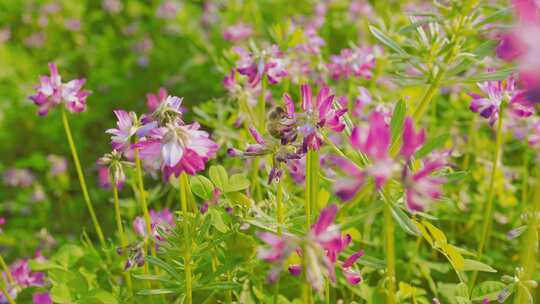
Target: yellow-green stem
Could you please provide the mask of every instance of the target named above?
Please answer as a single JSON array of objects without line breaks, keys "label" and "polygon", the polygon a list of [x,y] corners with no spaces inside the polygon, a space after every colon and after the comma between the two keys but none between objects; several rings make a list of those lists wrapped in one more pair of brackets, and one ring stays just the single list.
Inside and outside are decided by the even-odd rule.
[{"label": "yellow-green stem", "polygon": [[265,127],[266,105],[266,100],[265,98],[266,94],[267,82],[266,77],[263,76],[261,80],[261,89],[259,101],[258,106],[258,116],[259,114],[258,121],[258,129],[262,131]]},{"label": "yellow-green stem", "polygon": [[149,242],[148,246],[150,247],[151,254],[154,258],[156,255],[155,247],[153,244],[152,237],[151,218],[149,212],[147,203],[143,177],[142,166],[141,160],[139,154],[139,150],[135,148],[134,155],[136,167],[136,172],[137,184],[142,211],[145,222],[145,226],[147,234],[147,241]]},{"label": "yellow-green stem", "polygon": [[387,288],[386,304],[396,304],[395,293],[396,290],[395,265],[394,234],[394,225],[390,207],[387,202],[386,204],[385,202],[383,212],[384,220],[385,242],[386,263],[387,268],[386,272],[387,280],[386,284]]},{"label": "yellow-green stem", "polygon": [[[493,215],[493,204],[495,193],[495,180],[501,158],[502,152],[503,134],[502,134],[504,107],[501,105],[497,122],[495,151],[493,157],[493,161],[489,184],[486,208],[484,214],[485,215],[483,225],[482,232],[477,251],[477,258],[481,259],[485,248],[490,236],[490,233]],[[477,276],[477,272],[475,272],[470,286],[474,286]]]},{"label": "yellow-green stem", "polygon": [[98,237],[101,245],[105,248],[105,239],[100,225],[97,219],[87,188],[87,186],[82,168],[79,159],[75,144],[74,143],[70,126],[65,109],[61,106],[62,110],[61,111],[62,119],[66,135],[70,148],[77,173],[83,195],[87,208],[89,212]]},{"label": "yellow-green stem", "polygon": [[3,284],[0,284],[0,288],[2,292],[6,298],[9,304],[16,304],[16,303],[12,297],[11,297],[9,293],[5,288]]},{"label": "yellow-green stem", "polygon": [[189,234],[188,211],[188,188],[189,186],[187,176],[185,172],[182,172],[179,179],[180,185],[180,189],[181,207],[183,219],[183,229],[185,242],[184,257],[184,270],[185,276],[186,298],[186,304],[192,304],[192,284],[191,261],[191,238]]},{"label": "yellow-green stem", "polygon": [[[282,229],[284,217],[283,202],[283,177],[284,179],[283,175],[278,181],[277,189],[276,194],[276,215],[277,227],[277,231],[278,237],[282,235]],[[279,278],[278,276],[275,286],[273,303],[276,304],[278,303],[279,295]]]},{"label": "yellow-green stem", "polygon": [[[538,214],[540,211],[540,180],[537,175],[536,191],[534,197],[533,205],[531,209],[529,222],[527,224],[527,232],[522,246],[521,259],[524,275],[520,278],[522,281],[531,280],[536,272],[538,257],[537,247],[538,241]],[[519,304],[527,302],[527,296],[523,289],[518,287],[518,292],[514,303]]]},{"label": "yellow-green stem", "polygon": [[14,279],[9,269],[9,268],[6,263],[2,256],[0,254],[0,265],[5,273],[6,273],[8,280],[8,282],[11,284],[15,284]]},{"label": "yellow-green stem", "polygon": [[[127,245],[127,240],[126,236],[124,232],[119,204],[118,189],[115,182],[113,180],[112,187],[113,197],[114,201],[115,217],[117,228],[120,240],[121,245],[122,253],[125,254]],[[132,283],[130,273],[126,271],[125,273],[126,283],[128,290],[131,295],[132,292]]]}]

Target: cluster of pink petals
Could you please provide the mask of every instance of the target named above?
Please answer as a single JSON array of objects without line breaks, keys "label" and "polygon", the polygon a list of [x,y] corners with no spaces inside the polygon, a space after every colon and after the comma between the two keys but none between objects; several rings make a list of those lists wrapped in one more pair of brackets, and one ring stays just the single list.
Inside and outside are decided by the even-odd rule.
[{"label": "cluster of pink petals", "polygon": [[432,176],[431,174],[445,166],[446,162],[440,159],[425,161],[423,168],[416,172],[412,172],[409,167],[411,160],[420,147],[424,144],[426,135],[424,130],[416,131],[412,118],[406,116],[402,137],[403,142],[400,152],[400,156],[404,161],[403,165],[389,154],[391,139],[391,133],[390,126],[385,122],[384,115],[378,112],[372,112],[368,127],[354,129],[351,135],[351,145],[368,156],[371,160],[371,164],[362,169],[347,159],[334,156],[333,161],[342,171],[346,172],[349,176],[341,178],[335,183],[334,189],[337,195],[344,200],[351,200],[365,184],[368,177],[372,177],[377,188],[381,189],[392,176],[402,168],[402,182],[404,186],[407,207],[412,211],[423,211],[431,201],[438,199],[441,194],[441,187],[445,180],[441,177]]},{"label": "cluster of pink petals", "polygon": [[[269,247],[259,249],[259,257],[265,261],[274,265],[269,276],[269,281],[274,281],[277,277],[285,261],[294,250],[300,255],[305,256],[306,264],[306,275],[312,286],[317,292],[323,289],[325,276],[333,282],[337,281],[336,280],[335,268],[338,267],[350,284],[357,284],[361,282],[362,276],[353,269],[354,263],[363,255],[363,251],[358,251],[347,258],[342,262],[339,261],[339,256],[348,246],[352,240],[350,235],[342,236],[338,225],[334,225],[334,221],[338,210],[338,206],[334,204],[322,210],[317,221],[312,227],[305,239],[302,239],[287,235],[279,237],[271,233],[264,232],[258,235]],[[289,266],[289,272],[293,275],[300,275],[302,271],[301,265],[293,264]],[[301,244],[304,244],[303,249],[300,249]]]},{"label": "cluster of pink petals", "polygon": [[67,161],[65,157],[51,154],[47,156],[47,159],[50,165],[50,174],[53,176],[57,176],[62,174],[66,172],[67,170]]},{"label": "cluster of pink petals", "polygon": [[492,125],[497,121],[501,104],[505,100],[509,100],[509,109],[516,117],[530,117],[534,112],[534,104],[529,101],[527,92],[516,88],[516,84],[514,78],[510,75],[507,79],[495,81],[487,81],[477,84],[483,94],[469,93],[469,94],[473,99],[470,105],[471,111],[478,113],[483,117],[488,119],[490,125]]},{"label": "cluster of pink petals", "polygon": [[[29,261],[26,259],[15,261],[15,262],[9,266],[9,270],[14,282],[13,284],[9,283],[5,288],[12,298],[15,299],[21,290],[31,287],[39,287],[44,285],[44,273],[38,272],[32,272],[29,265]],[[52,304],[48,293],[44,292],[45,293],[34,293],[33,300],[33,304]],[[8,303],[8,301],[3,293],[0,293],[0,303]],[[2,278],[5,282],[9,282],[6,273],[2,273]],[[38,250],[36,253],[36,259],[44,259]]]},{"label": "cluster of pink petals", "polygon": [[282,78],[287,76],[288,74],[282,52],[279,49],[278,45],[273,45],[257,53],[252,53],[238,46],[232,49],[238,54],[239,58],[236,64],[236,69],[239,73],[248,77],[248,83],[254,88],[265,76],[270,84],[275,84],[280,82]]},{"label": "cluster of pink petals", "polygon": [[139,150],[141,159],[144,161],[147,168],[158,169],[162,170],[164,179],[168,180],[171,175],[179,176],[183,171],[191,175],[205,168],[205,163],[217,153],[218,145],[210,139],[208,133],[199,129],[200,125],[196,123],[185,125],[177,123],[170,123],[163,127],[160,127],[150,130],[145,138],[133,146]]},{"label": "cluster of pink petals", "polygon": [[[98,164],[97,168],[98,172],[98,184],[101,188],[106,189],[112,189],[112,180],[109,168],[105,166]],[[116,177],[116,187],[119,191],[120,190],[122,189],[125,181],[125,175],[121,175],[121,176]]]},{"label": "cluster of pink petals", "polygon": [[236,42],[244,40],[248,38],[252,35],[253,30],[251,26],[251,25],[243,23],[237,23],[235,24],[230,26],[226,28],[223,32],[223,38],[228,41]]},{"label": "cluster of pink petals", "polygon": [[[519,21],[509,33],[502,35],[501,41],[497,49],[497,55],[501,58],[508,61],[517,60],[520,66],[520,78],[525,88],[535,90],[537,94],[540,89],[540,55],[540,25],[540,4],[534,0],[512,0],[513,7]],[[537,96],[537,102],[540,96]]]},{"label": "cluster of pink petals", "polygon": [[90,95],[90,91],[81,89],[85,82],[85,79],[75,79],[63,84],[61,78],[58,72],[57,66],[53,63],[49,63],[50,76],[40,76],[40,84],[35,87],[37,93],[29,97],[39,108],[38,113],[40,115],[47,115],[50,109],[58,105],[63,102],[68,110],[73,113],[78,113],[83,112],[86,108],[86,98]]},{"label": "cluster of pink petals", "polygon": [[[174,225],[174,217],[168,208],[166,208],[160,211],[151,210],[149,211],[150,217],[152,236],[155,240],[163,241],[163,236],[160,235],[160,230],[165,231]],[[147,229],[145,220],[143,216],[137,216],[133,221],[133,228],[136,233],[142,237],[147,237]]]},{"label": "cluster of pink petals", "polygon": [[32,173],[27,169],[22,169],[12,168],[7,170],[3,174],[3,182],[7,185],[13,187],[28,187],[33,184],[35,179]]},{"label": "cluster of pink petals", "polygon": [[332,78],[336,80],[343,79],[348,79],[352,77],[362,77],[366,79],[371,79],[373,70],[375,66],[375,57],[371,49],[367,48],[360,48],[348,49],[342,49],[339,55],[334,55],[330,57],[330,63],[326,64]]},{"label": "cluster of pink petals", "polygon": [[146,94],[146,98],[147,102],[146,103],[148,108],[150,112],[154,112],[158,107],[161,104],[166,101],[168,96],[169,96],[167,90],[164,88],[160,88],[157,94],[150,93]]},{"label": "cluster of pink petals", "polygon": [[322,143],[322,137],[320,133],[320,129],[325,128],[337,132],[343,132],[345,125],[341,118],[347,111],[347,109],[333,109],[334,99],[334,95],[332,95],[328,86],[323,86],[319,91],[314,101],[312,90],[308,84],[301,85],[301,103],[302,113],[296,113],[295,110],[294,102],[288,94],[284,94],[286,109],[287,114],[291,117],[296,117],[301,124],[299,127],[299,131],[304,137],[303,145],[305,150],[309,149],[318,150]]}]

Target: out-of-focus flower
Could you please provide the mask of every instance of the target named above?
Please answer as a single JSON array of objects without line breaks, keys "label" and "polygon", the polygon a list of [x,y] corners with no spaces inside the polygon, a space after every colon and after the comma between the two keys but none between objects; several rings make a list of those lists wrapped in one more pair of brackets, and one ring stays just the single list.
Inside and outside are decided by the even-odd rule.
[{"label": "out-of-focus flower", "polygon": [[[497,49],[497,55],[501,58],[507,60],[517,60],[519,63],[519,68],[520,78],[525,89],[534,91],[538,93],[540,89],[540,56],[537,55],[540,53],[540,13],[540,4],[534,0],[512,0],[514,10],[519,20],[516,26],[508,33],[502,35],[501,42]],[[536,102],[540,102],[540,96],[537,96]]]},{"label": "out-of-focus flower", "polygon": [[47,159],[49,163],[50,167],[50,171],[51,176],[58,176],[64,174],[67,170],[67,161],[65,157],[51,154],[47,156]]},{"label": "out-of-focus flower", "polygon": [[0,28],[0,44],[3,44],[10,40],[11,36],[11,29],[8,27],[2,27],[4,28]]},{"label": "out-of-focus flower", "polygon": [[331,77],[337,80],[342,78],[347,79],[351,77],[362,77],[366,79],[371,79],[372,75],[372,71],[375,66],[375,57],[371,49],[367,48],[355,48],[353,49],[343,49],[340,54],[331,56],[330,61],[331,61],[328,65],[328,69],[331,75]]},{"label": "out-of-focus flower", "polygon": [[299,126],[298,131],[303,137],[303,144],[304,150],[311,149],[318,150],[323,142],[321,131],[324,128],[337,132],[343,132],[345,125],[340,118],[347,112],[347,109],[342,109],[334,110],[333,105],[334,95],[330,95],[330,87],[324,86],[320,89],[314,101],[312,91],[309,85],[305,84],[301,86],[301,107],[304,112],[298,113],[295,112],[294,102],[288,94],[284,94],[286,109],[288,116],[294,118],[297,122]]},{"label": "out-of-focus flower", "polygon": [[[160,230],[162,231],[166,231],[174,226],[174,217],[168,208],[164,208],[162,211],[149,210],[151,224],[152,238],[160,241],[164,240],[163,236],[160,234]],[[133,227],[134,231],[142,237],[147,237],[147,229],[145,220],[143,216],[137,216],[133,221]]]},{"label": "out-of-focus flower", "polygon": [[44,190],[42,186],[38,184],[37,183],[34,187],[31,197],[31,201],[36,203],[45,201],[46,199],[46,195]]},{"label": "out-of-focus flower", "polygon": [[403,135],[403,142],[400,153],[404,158],[408,160],[415,154],[419,147],[423,145],[425,141],[425,130],[423,129],[415,133],[414,127],[414,123],[411,117],[407,117],[404,122]]},{"label": "out-of-focus flower", "polygon": [[[107,153],[97,161],[98,166],[100,166],[99,170],[99,175],[100,185],[104,188],[111,188],[112,182],[115,182],[117,189],[121,189],[124,183],[126,178],[124,168],[126,166],[133,166],[133,164],[127,161],[122,160],[122,155],[118,150],[114,150],[110,153]],[[105,173],[109,176],[105,177]],[[102,169],[106,167],[106,170]]]},{"label": "out-of-focus flower", "polygon": [[181,8],[181,4],[178,2],[174,0],[164,0],[161,4],[157,9],[156,12],[156,16],[165,19],[172,19],[176,17],[178,13]]},{"label": "out-of-focus flower", "polygon": [[13,187],[28,187],[32,185],[34,181],[34,176],[30,171],[26,169],[22,169],[12,168],[4,172],[3,176],[3,180],[6,185]]},{"label": "out-of-focus flower", "polygon": [[46,38],[45,33],[40,31],[41,32],[35,32],[26,37],[23,41],[24,45],[30,48],[42,48],[45,43]]},{"label": "out-of-focus flower", "polygon": [[439,199],[442,193],[441,186],[445,183],[446,179],[442,177],[430,175],[433,173],[446,165],[442,161],[436,160],[431,161],[429,160],[424,163],[423,168],[413,174],[407,166],[404,167],[403,180],[405,191],[405,195],[407,207],[412,211],[424,211],[430,202],[434,200]]},{"label": "out-of-focus flower", "polygon": [[223,31],[223,35],[224,39],[229,41],[236,42],[244,40],[248,38],[252,35],[252,30],[253,32],[251,25],[243,23],[237,23],[228,27]]},{"label": "out-of-focus flower", "polygon": [[[13,284],[7,280],[7,274],[3,272],[1,275],[5,282],[9,282],[4,287],[13,299],[16,299],[17,295],[23,290],[29,287],[36,286],[44,286],[44,273],[38,272],[32,272],[29,266],[27,259],[22,259],[16,261],[9,266],[9,271],[13,279]],[[0,293],[0,303],[8,303],[8,302],[3,293]],[[36,253],[36,258],[42,258],[38,250]]]},{"label": "out-of-focus flower", "polygon": [[152,118],[158,122],[160,126],[164,126],[171,123],[183,124],[182,117],[184,111],[182,107],[183,98],[178,97],[169,95],[165,100],[160,102],[155,110],[152,115]]},{"label": "out-of-focus flower", "polygon": [[73,113],[78,113],[83,112],[86,108],[86,98],[91,94],[90,91],[81,89],[85,82],[85,79],[75,79],[66,83],[62,83],[57,67],[54,63],[49,63],[50,76],[40,76],[40,84],[34,88],[38,91],[35,95],[30,96],[30,99],[39,107],[38,114],[41,115],[47,115],[49,110],[53,107],[63,102],[68,110]]},{"label": "out-of-focus flower", "polygon": [[103,0],[102,3],[102,8],[106,11],[112,14],[114,14],[118,13],[123,9],[123,5],[121,1],[119,0]]},{"label": "out-of-focus flower", "polygon": [[67,29],[74,32],[82,30],[81,29],[81,20],[76,18],[70,18],[66,20],[64,24],[66,28]]},{"label": "out-of-focus flower", "polygon": [[197,122],[189,125],[181,125],[177,123],[169,123],[165,126],[151,130],[146,138],[135,144],[135,148],[139,149],[141,159],[146,163],[148,167],[162,170],[164,179],[168,180],[171,175],[179,176],[183,172],[190,174],[194,174],[199,171],[204,169],[206,162],[215,155],[218,145],[210,139],[208,133],[198,129],[201,127]]},{"label": "out-of-focus flower", "polygon": [[33,294],[32,297],[33,304],[53,304],[52,300],[49,293],[47,292],[37,292]]}]

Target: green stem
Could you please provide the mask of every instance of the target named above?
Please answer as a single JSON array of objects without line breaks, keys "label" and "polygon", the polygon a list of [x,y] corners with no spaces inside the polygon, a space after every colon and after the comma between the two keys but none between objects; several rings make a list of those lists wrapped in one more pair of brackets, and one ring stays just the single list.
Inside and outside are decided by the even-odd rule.
[{"label": "green stem", "polygon": [[87,208],[89,212],[101,245],[105,248],[105,239],[100,225],[97,219],[87,188],[87,186],[82,168],[79,159],[78,155],[73,139],[71,130],[65,109],[61,106],[62,119],[66,135],[68,141],[77,173],[79,179],[80,185]]},{"label": "green stem", "polygon": [[[115,181],[112,184],[112,189],[114,201],[115,217],[116,223],[121,245],[122,251],[125,255],[127,244],[127,240],[126,236],[124,232],[121,216],[120,208],[119,204],[118,189]],[[126,283],[130,294],[132,294],[132,283],[130,273],[125,271]]]},{"label": "green stem", "polygon": [[192,284],[191,261],[191,239],[189,234],[188,211],[188,188],[189,186],[187,176],[185,172],[182,172],[179,179],[180,185],[180,189],[181,207],[183,218],[183,229],[185,241],[184,256],[184,270],[185,276],[186,298],[186,304],[192,304]]},{"label": "green stem", "polygon": [[391,212],[391,208],[388,203],[385,203],[383,211],[384,215],[385,246],[387,270],[386,272],[387,278],[387,291],[386,304],[396,304],[395,293],[396,289],[395,266],[395,260],[394,237],[394,225],[392,216]]},{"label": "green stem", "polygon": [[[284,218],[283,201],[283,175],[279,180],[277,185],[276,196],[276,214],[277,228],[277,232],[278,236],[282,236],[282,230]],[[279,299],[279,276],[275,284],[273,303],[277,304]]]},{"label": "green stem", "polygon": [[[484,219],[482,232],[481,237],[477,251],[477,258],[481,259],[482,255],[490,236],[490,230],[492,222],[493,214],[493,204],[495,193],[495,181],[498,168],[501,159],[502,151],[503,135],[502,133],[504,108],[502,104],[499,111],[499,116],[497,124],[496,135],[496,142],[495,151],[493,157],[493,161],[489,184],[488,194],[488,198],[484,215],[485,215]],[[476,282],[477,272],[474,272],[471,286],[474,286],[475,280]]]},{"label": "green stem", "polygon": [[0,284],[0,288],[2,292],[6,298],[9,304],[16,304],[16,303],[12,297],[11,297],[9,293],[5,288],[3,284]]},{"label": "green stem", "polygon": [[[527,225],[527,231],[523,245],[522,244],[523,249],[521,254],[522,266],[524,270],[524,274],[522,278],[520,278],[522,281],[531,280],[536,272],[538,256],[537,248],[538,240],[538,214],[540,211],[540,179],[538,179],[532,208],[530,213],[531,217]],[[518,304],[527,302],[527,296],[523,289],[524,288],[518,288],[518,292],[515,303]]]},{"label": "green stem", "polygon": [[147,203],[143,177],[142,166],[141,160],[139,154],[139,150],[135,148],[134,155],[136,167],[136,172],[137,184],[141,206],[143,213],[147,235],[147,241],[150,243],[149,246],[151,249],[151,254],[154,258],[156,255],[155,246],[153,246],[152,237],[151,219],[150,216]]},{"label": "green stem", "polygon": [[0,265],[2,268],[4,272],[7,276],[8,280],[9,283],[13,285],[15,283],[14,280],[14,279],[9,269],[9,268],[6,263],[2,256],[0,254]]},{"label": "green stem", "polygon": [[258,106],[258,116],[259,114],[258,129],[260,130],[264,130],[265,126],[265,119],[266,111],[265,113],[266,107],[266,102],[265,98],[266,94],[267,82],[266,77],[263,76],[261,80],[261,91]]}]

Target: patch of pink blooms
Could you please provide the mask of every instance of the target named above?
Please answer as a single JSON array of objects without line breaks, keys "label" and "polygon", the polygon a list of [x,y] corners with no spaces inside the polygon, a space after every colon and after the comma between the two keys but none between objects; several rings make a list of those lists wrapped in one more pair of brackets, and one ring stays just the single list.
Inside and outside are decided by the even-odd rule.
[{"label": "patch of pink blooms", "polygon": [[43,116],[48,114],[50,109],[62,103],[63,103],[69,112],[78,113],[85,111],[86,107],[86,98],[92,93],[89,91],[81,89],[85,82],[85,79],[75,79],[63,84],[61,77],[58,72],[57,66],[53,63],[49,63],[50,76],[40,76],[40,84],[35,87],[37,93],[29,97],[39,108],[38,110],[38,114]]},{"label": "patch of pink blooms", "polygon": [[371,49],[367,48],[356,48],[348,49],[342,49],[339,55],[332,55],[330,58],[330,63],[326,64],[332,78],[336,80],[343,79],[348,79],[352,77],[362,77],[365,79],[371,79],[373,74],[372,71],[375,66],[375,56]]},{"label": "patch of pink blooms", "polygon": [[226,28],[223,32],[223,38],[228,41],[236,42],[244,40],[248,38],[252,35],[253,30],[251,26],[251,25],[239,22]]},{"label": "patch of pink blooms", "polygon": [[[3,280],[8,283],[5,288],[12,298],[16,299],[17,295],[23,290],[30,287],[40,287],[44,285],[44,273],[38,272],[33,272],[30,268],[28,259],[22,259],[16,261],[9,266],[9,270],[12,278],[13,278],[13,284],[8,279],[6,273],[2,273]],[[39,293],[34,293],[33,300],[33,304],[47,304],[52,303],[47,292]],[[0,303],[8,303],[8,302],[3,293],[0,293]],[[37,251],[35,256],[36,260],[44,260],[39,251]],[[48,298],[49,302],[46,302]]]},{"label": "patch of pink blooms", "polygon": [[248,77],[248,83],[254,88],[265,76],[269,84],[275,84],[280,82],[282,78],[287,76],[288,74],[282,52],[279,49],[278,45],[270,45],[272,46],[250,52],[241,47],[234,47],[233,50],[238,55],[238,59],[236,63],[236,69],[239,73]]},{"label": "patch of pink blooms", "polygon": [[372,112],[369,119],[369,125],[364,127],[357,127],[353,130],[350,140],[353,147],[368,156],[371,162],[367,167],[361,168],[346,158],[334,157],[334,163],[350,176],[340,178],[335,184],[334,189],[337,195],[344,200],[349,200],[355,197],[359,190],[366,185],[368,178],[373,178],[376,189],[381,189],[389,179],[395,176],[397,172],[401,172],[401,181],[404,187],[406,206],[412,211],[424,211],[431,202],[441,197],[441,186],[446,180],[442,177],[435,176],[431,174],[447,165],[443,158],[425,158],[422,168],[415,172],[409,167],[414,155],[425,142],[425,130],[416,131],[412,118],[406,116],[402,137],[402,146],[398,157],[391,157],[390,148],[392,136],[389,124],[385,120],[384,115],[378,112]]},{"label": "patch of pink blooms", "polygon": [[[349,283],[355,285],[361,282],[362,278],[360,274],[353,267],[355,263],[363,254],[362,250],[355,252],[342,261],[338,258],[350,244],[352,240],[350,235],[343,236],[338,225],[333,224],[338,210],[338,206],[334,204],[322,210],[317,221],[311,228],[307,235],[301,238],[291,235],[285,234],[281,237],[268,232],[260,233],[259,236],[269,247],[259,249],[259,258],[274,265],[269,275],[269,281],[275,281],[276,280],[282,267],[291,253],[295,251],[305,259],[306,275],[314,290],[321,292],[324,287],[325,277],[335,284],[336,280],[336,266],[341,272]],[[300,275],[302,271],[302,266],[297,264],[293,264],[289,266],[289,272],[293,275]]]}]

